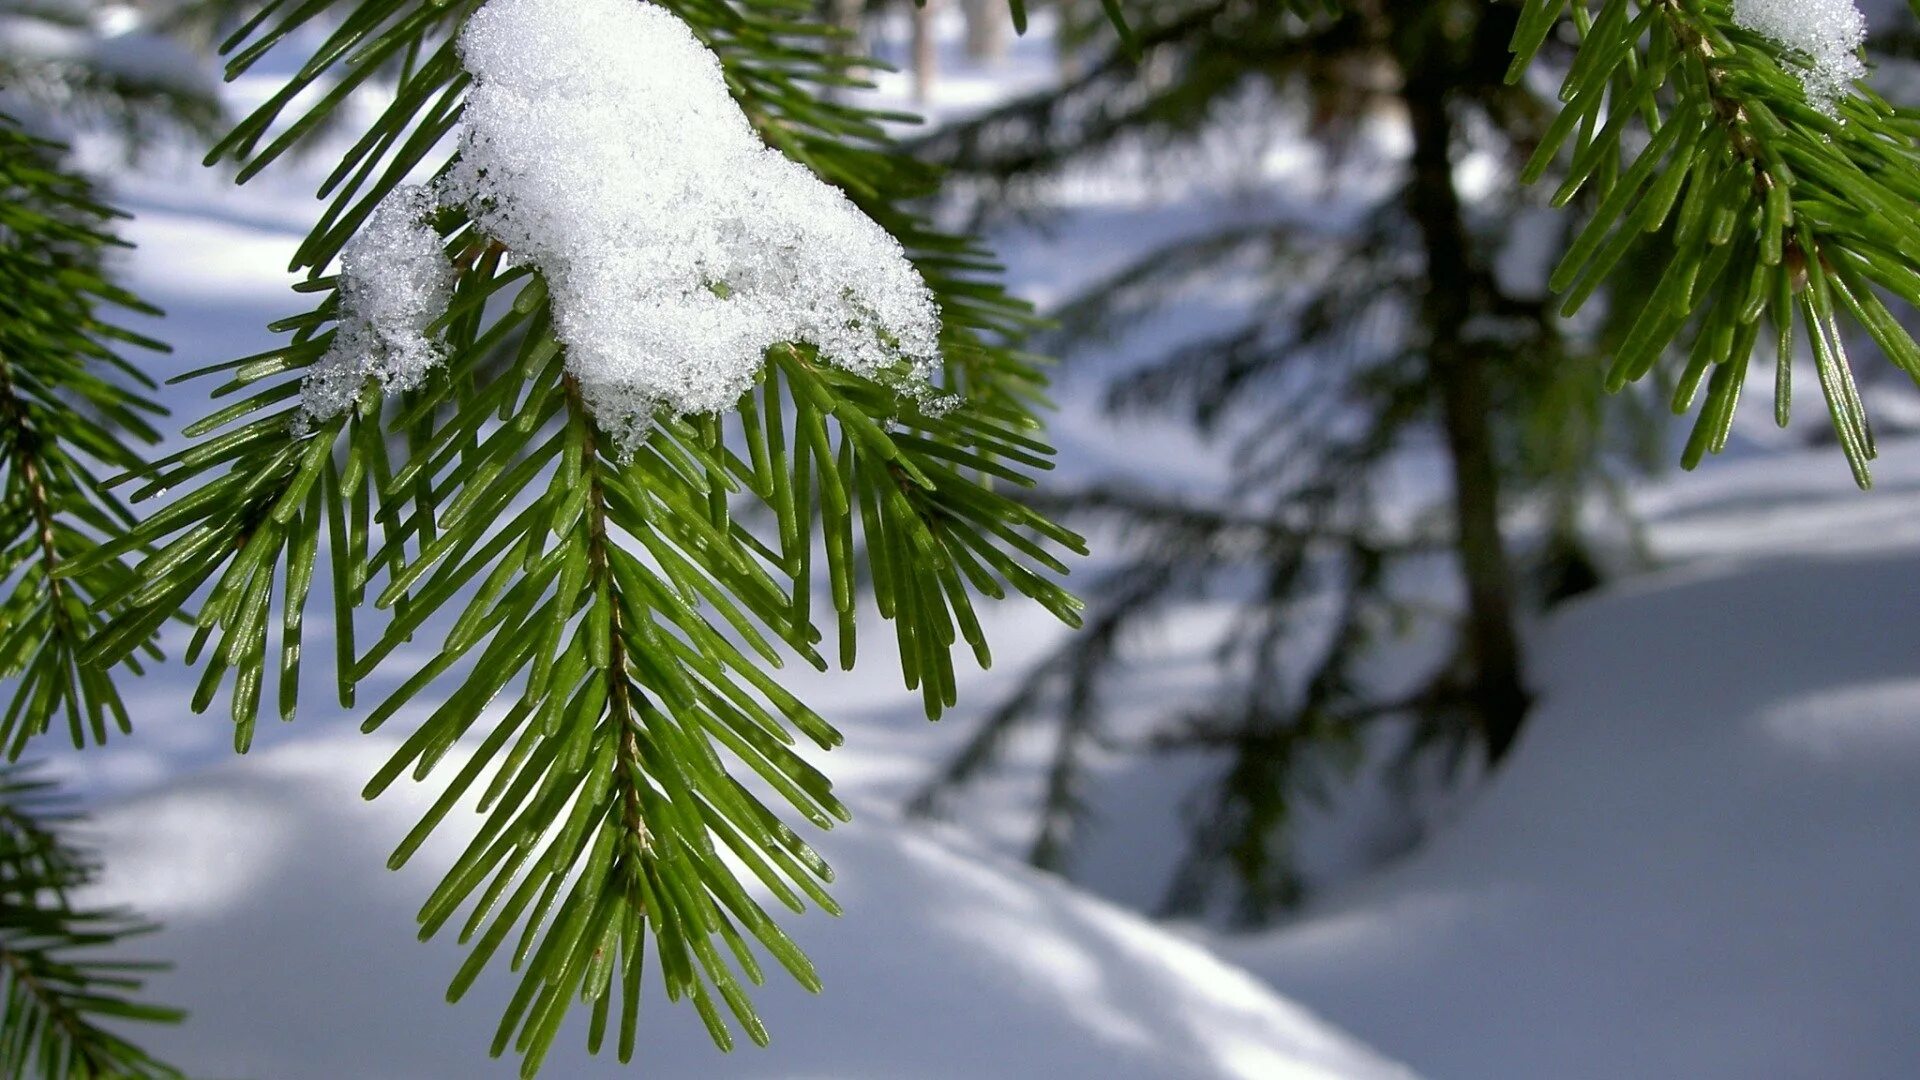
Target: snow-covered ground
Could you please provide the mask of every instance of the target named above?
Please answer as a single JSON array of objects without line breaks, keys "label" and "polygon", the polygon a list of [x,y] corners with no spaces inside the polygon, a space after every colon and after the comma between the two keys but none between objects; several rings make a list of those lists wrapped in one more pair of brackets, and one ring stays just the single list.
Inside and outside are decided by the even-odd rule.
[{"label": "snow-covered ground", "polygon": [[1920,1066],[1920,844],[1920,493],[1920,444],[1893,447],[1874,495],[1853,493],[1827,451],[1779,455],[1726,466],[1649,493],[1644,502],[1660,516],[1654,538],[1682,564],[1571,606],[1533,639],[1541,702],[1514,757],[1451,826],[1413,856],[1317,904],[1281,931],[1220,941],[1227,954],[1429,1076],[1463,1078],[1906,1078]]},{"label": "snow-covered ground", "polygon": [[[818,844],[834,866],[844,917],[789,917],[784,924],[822,972],[826,990],[811,997],[775,971],[754,1002],[776,1038],[772,1049],[719,1055],[691,1011],[655,995],[643,1008],[642,1037],[634,1069],[585,1054],[583,1009],[548,1058],[546,1076],[859,1080],[1053,1076],[1113,1080],[1389,1080],[1410,1076],[1201,948],[1025,866],[1008,863],[960,835],[903,824],[884,808],[869,806]],[[465,844],[451,834],[439,837],[402,873],[384,869],[386,855],[432,799],[416,787],[367,804],[356,792],[398,743],[349,733],[309,738],[178,781],[102,812],[93,824],[109,872],[95,898],[136,905],[167,924],[149,947],[177,964],[152,984],[154,996],[195,1010],[186,1026],[142,1033],[153,1049],[197,1075],[303,1080],[424,1080],[512,1075],[513,1065],[485,1057],[491,1031],[517,980],[498,966],[456,1007],[440,1001],[462,950],[449,940],[414,944],[411,913]]]},{"label": "snow-covered ground", "polygon": [[[816,841],[838,870],[846,917],[792,920],[828,985],[818,999],[772,984],[757,997],[775,1035],[773,1050],[718,1057],[687,1008],[649,1002],[638,1074],[654,1077],[1367,1077],[1403,1075],[1389,1057],[1431,1077],[1906,1077],[1920,1061],[1920,845],[1920,618],[1908,600],[1920,561],[1920,441],[1888,444],[1873,495],[1854,493],[1837,452],[1752,442],[1741,457],[1639,492],[1665,570],[1569,608],[1533,634],[1542,707],[1511,765],[1412,859],[1328,895],[1286,927],[1251,937],[1171,932],[1005,861],[1026,839],[1031,761],[984,789],[947,828],[900,822],[891,810],[964,735],[967,713],[930,728],[878,648],[854,675],[795,673],[793,688],[847,731],[847,746],[823,762],[859,814],[855,824]],[[96,803],[110,897],[132,901],[168,925],[144,947],[179,964],[154,993],[196,1011],[187,1027],[149,1034],[154,1045],[211,1076],[425,1078],[511,1075],[483,1057],[505,983],[496,976],[458,1007],[439,1001],[458,954],[449,943],[413,944],[411,913],[431,885],[434,854],[399,875],[381,867],[424,794],[397,790],[369,807],[356,792],[388,748],[327,707],[319,669],[298,725],[263,731],[249,760],[230,762],[224,718],[186,713],[191,678],[170,668],[141,683],[136,737],[58,763]],[[125,264],[130,285],[172,313],[153,329],[178,349],[150,366],[161,377],[266,347],[265,324],[299,309],[281,270],[312,217],[315,162],[289,162],[241,189],[162,150],[115,183],[139,249]],[[1016,236],[1001,250],[1017,288],[1045,303],[1117,265],[1127,246],[1218,222],[1232,207],[1151,209],[1153,194],[1119,184],[1097,191],[1052,233]],[[1081,866],[1106,895],[1145,905],[1180,836],[1173,810],[1193,776],[1170,767],[1107,771],[1093,794],[1104,821]],[[1165,430],[1113,429],[1082,382],[1067,380],[1058,433],[1071,470],[1137,468],[1148,447],[1171,482],[1206,482],[1210,452]],[[1224,616],[1198,604],[1167,629],[1162,659],[1140,671],[1135,708],[1206,691],[1206,640]],[[1006,667],[962,679],[962,704],[986,704],[1058,630],[1027,606],[992,610],[987,631]],[[959,72],[936,88],[935,111],[960,112],[1050,76],[1044,39],[1029,39],[998,74]],[[634,1075],[584,1057],[573,1033],[557,1046],[552,1076]],[[167,390],[182,424],[202,411],[203,386]],[[270,79],[251,76],[229,92],[236,104],[260,98]],[[1282,147],[1268,174],[1314,173]],[[1198,938],[1266,980],[1261,984],[1183,938]]]}]

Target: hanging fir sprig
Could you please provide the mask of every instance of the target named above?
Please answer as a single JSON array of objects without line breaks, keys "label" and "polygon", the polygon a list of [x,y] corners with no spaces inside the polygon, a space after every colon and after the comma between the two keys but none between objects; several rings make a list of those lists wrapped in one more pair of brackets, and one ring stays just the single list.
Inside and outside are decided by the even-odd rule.
[{"label": "hanging fir sprig", "polygon": [[[1659,234],[1667,250],[1664,272],[1614,359],[1608,383],[1615,388],[1644,377],[1676,341],[1688,347],[1673,403],[1676,413],[1701,405],[1684,460],[1689,467],[1725,447],[1753,353],[1763,346],[1774,354],[1777,422],[1788,422],[1798,337],[1809,343],[1817,381],[1857,482],[1868,487],[1875,443],[1845,344],[1850,327],[1864,331],[1890,363],[1920,381],[1920,350],[1885,300],[1920,307],[1920,282],[1910,253],[1920,249],[1920,157],[1913,118],[1856,80],[1861,26],[1850,4],[1780,5],[1747,0],[1581,0],[1570,9],[1582,43],[1560,86],[1563,110],[1525,172],[1533,181],[1563,162],[1559,203],[1591,190],[1596,210],[1551,279],[1568,315],[1580,309],[1643,236]],[[1530,0],[1520,18],[1510,79],[1519,79],[1568,10],[1566,0]]]},{"label": "hanging fir sprig", "polygon": [[165,965],[116,958],[115,951],[128,939],[154,929],[125,911],[76,906],[71,895],[94,879],[97,869],[91,858],[71,845],[63,832],[75,821],[70,805],[51,783],[18,766],[0,766],[0,1074],[23,1080],[179,1080],[184,1075],[138,1048],[113,1029],[125,1023],[175,1023],[185,1014],[134,999],[145,975]]},{"label": "hanging fir sprig", "polygon": [[[135,519],[118,500],[103,490],[94,470],[138,468],[143,457],[132,444],[156,439],[149,419],[163,411],[143,393],[153,384],[114,351],[124,345],[161,350],[163,346],[106,321],[111,309],[151,314],[155,311],[112,283],[101,266],[104,252],[121,243],[105,229],[114,214],[97,201],[87,183],[61,169],[62,147],[27,136],[11,119],[0,116],[0,679],[11,685],[0,707],[0,753],[17,760],[31,738],[60,722],[76,747],[107,740],[110,730],[131,731],[131,721],[112,679],[111,667],[82,663],[81,654],[138,581],[121,558],[96,559],[82,572],[70,565],[106,536],[120,533]],[[140,656],[158,657],[151,641],[158,622],[130,642],[116,663],[137,672]]]},{"label": "hanging fir sprig", "polygon": [[[769,960],[812,988],[814,971],[746,888],[750,878],[786,908],[832,907],[828,867],[773,807],[826,827],[846,817],[826,778],[791,748],[799,737],[828,748],[841,738],[770,673],[795,656],[819,668],[856,659],[856,582],[871,582],[907,679],[934,718],[955,702],[954,648],[989,662],[975,598],[1020,593],[1075,622],[1079,604],[1054,581],[1081,540],[1004,494],[1051,464],[1032,412],[1044,381],[1034,360],[1013,348],[1032,317],[991,280],[992,266],[970,242],[934,231],[899,205],[929,189],[933,175],[892,151],[875,115],[821,97],[860,64],[820,40],[803,4],[665,4],[715,56],[735,107],[805,183],[830,183],[897,240],[937,309],[937,366],[846,364],[833,339],[775,345],[728,410],[682,413],[664,393],[641,427],[604,409],[553,279],[564,267],[488,216],[505,208],[474,191],[423,203],[405,248],[438,247],[452,280],[417,281],[433,309],[393,306],[385,323],[430,345],[406,366],[341,353],[350,328],[371,353],[391,337],[329,269],[415,170],[445,161],[476,85],[460,51],[462,29],[480,5],[362,0],[335,4],[270,3],[227,43],[235,76],[324,14],[331,30],[286,86],[215,149],[250,177],[324,125],[374,70],[400,68],[393,97],[322,188],[329,205],[295,257],[316,306],[279,324],[285,346],[192,373],[222,377],[213,396],[235,399],[186,429],[194,444],[120,480],[150,516],[64,572],[77,574],[145,549],[135,594],[87,655],[96,664],[123,658],[190,596],[203,596],[187,658],[203,666],[194,708],[227,698],[238,749],[247,748],[266,699],[288,720],[298,709],[303,624],[317,587],[331,594],[336,685],[344,706],[374,671],[411,665],[363,726],[409,725],[404,747],[366,788],[372,798],[405,776],[424,780],[458,739],[477,739],[477,751],[392,858],[398,866],[466,800],[483,813],[473,839],[420,911],[423,934],[454,931],[473,949],[450,989],[459,998],[491,961],[519,969],[521,981],[492,1048],[537,1069],[573,1001],[590,1003],[589,1046],[634,1055],[644,955],[649,951],[669,997],[689,999],[720,1045],[768,1038],[746,994]],[[312,408],[310,374],[328,356],[327,408]],[[425,634],[441,643],[423,662],[406,661],[402,645]],[[768,244],[766,274],[811,263]],[[581,5],[548,4],[563,38]],[[833,645],[812,620],[822,606],[834,611]],[[720,315],[736,284],[708,281]],[[828,597],[813,596],[815,565],[824,558]],[[324,78],[332,85],[308,106],[300,93]]]}]

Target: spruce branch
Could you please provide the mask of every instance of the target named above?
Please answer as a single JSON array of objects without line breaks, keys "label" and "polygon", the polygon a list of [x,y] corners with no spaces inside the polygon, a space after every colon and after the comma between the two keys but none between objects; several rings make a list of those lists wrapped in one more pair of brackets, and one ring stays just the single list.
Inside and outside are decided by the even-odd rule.
[{"label": "spruce branch", "polygon": [[[82,662],[82,654],[134,580],[129,564],[116,559],[101,560],[85,573],[72,573],[71,562],[134,520],[122,503],[102,490],[95,468],[138,468],[142,457],[132,444],[157,438],[148,420],[163,411],[143,393],[152,383],[112,350],[121,344],[157,350],[165,347],[105,321],[108,309],[155,313],[107,279],[102,253],[120,244],[104,227],[114,214],[95,199],[87,183],[60,170],[60,147],[25,135],[12,120],[0,116],[0,677],[15,682],[0,721],[0,745],[8,759],[18,759],[29,741],[63,716],[75,747],[107,740],[110,726],[126,734],[132,725],[108,669]],[[137,673],[140,653],[157,658],[150,633],[131,643],[123,665]]]},{"label": "spruce branch", "polygon": [[[215,147],[248,178],[330,122],[375,69],[397,71],[393,97],[321,189],[329,204],[295,257],[314,306],[276,325],[291,336],[282,347],[188,373],[220,378],[212,396],[233,399],[188,428],[189,447],[118,479],[149,515],[64,572],[141,552],[137,590],[87,654],[97,664],[117,659],[192,596],[203,596],[187,658],[204,666],[193,708],[227,697],[238,750],[247,748],[272,681],[283,719],[297,714],[305,609],[330,590],[339,700],[352,707],[364,679],[404,663],[405,678],[364,716],[365,730],[401,722],[411,729],[365,795],[433,774],[456,742],[478,740],[473,754],[390,860],[398,867],[463,804],[481,814],[471,840],[419,912],[423,936],[452,931],[471,948],[448,993],[458,999],[496,959],[521,973],[492,1051],[514,1051],[532,1076],[575,1000],[590,1002],[589,1048],[601,1050],[619,1004],[618,1055],[634,1055],[643,958],[650,950],[669,998],[689,1000],[719,1045],[768,1037],[747,996],[768,957],[807,988],[819,985],[810,964],[745,888],[749,876],[791,910],[834,910],[828,865],[780,816],[793,813],[824,829],[848,816],[824,776],[791,747],[801,737],[829,749],[841,736],[771,674],[794,657],[826,669],[828,641],[813,613],[831,607],[839,664],[856,659],[856,582],[871,581],[907,679],[935,718],[956,701],[955,647],[991,661],[974,608],[980,596],[1026,595],[1072,623],[1079,603],[1055,582],[1081,539],[1000,491],[1051,465],[1051,450],[1035,435],[1044,374],[1017,346],[1034,319],[992,280],[993,264],[972,241],[936,231],[901,205],[931,189],[936,175],[895,152],[874,115],[819,95],[863,64],[820,41],[804,10],[771,0],[727,6],[667,4],[720,56],[731,93],[766,141],[838,187],[901,241],[940,305],[944,388],[961,397],[936,405],[899,371],[854,375],[806,346],[780,346],[731,412],[656,418],[645,441],[628,446],[601,429],[567,363],[546,278],[455,205],[430,220],[454,275],[447,311],[428,328],[443,356],[417,387],[397,392],[370,378],[349,410],[322,420],[302,411],[301,382],[341,335],[340,252],[414,168],[444,154],[470,83],[450,44],[478,4],[361,3],[270,4],[226,43],[235,76],[324,14],[332,29],[285,87]],[[441,647],[417,662],[401,647],[424,633]],[[301,91],[325,79],[332,87],[290,116]],[[829,597],[813,596],[815,567],[823,557]]]},{"label": "spruce branch", "polygon": [[133,998],[142,985],[142,976],[165,965],[103,958],[102,953],[154,928],[124,911],[74,906],[69,894],[92,881],[97,867],[61,834],[76,819],[52,782],[33,777],[29,768],[0,766],[0,1004],[0,1070],[10,1077],[52,1080],[178,1080],[183,1074],[150,1056],[112,1029],[126,1022],[175,1023],[185,1014]]},{"label": "spruce branch", "polygon": [[[1857,482],[1868,487],[1875,443],[1846,347],[1848,326],[1860,328],[1892,365],[1920,381],[1920,350],[1885,300],[1920,306],[1920,282],[1910,256],[1920,235],[1920,150],[1906,112],[1859,84],[1825,110],[1806,93],[1802,76],[1814,61],[1736,24],[1727,0],[1608,0],[1571,5],[1582,43],[1560,86],[1561,111],[1523,175],[1535,181],[1559,164],[1563,178],[1554,200],[1563,204],[1587,189],[1599,203],[1551,279],[1570,315],[1591,298],[1643,235],[1658,234],[1667,240],[1665,269],[1613,360],[1607,383],[1615,389],[1646,376],[1676,341],[1688,345],[1671,404],[1681,414],[1700,402],[1700,414],[1682,461],[1689,467],[1725,447],[1753,352],[1766,340],[1775,354],[1775,419],[1784,426],[1789,417],[1797,335],[1809,341],[1821,392]],[[1559,0],[1530,0],[1519,19],[1509,80],[1518,81],[1569,8]]]}]

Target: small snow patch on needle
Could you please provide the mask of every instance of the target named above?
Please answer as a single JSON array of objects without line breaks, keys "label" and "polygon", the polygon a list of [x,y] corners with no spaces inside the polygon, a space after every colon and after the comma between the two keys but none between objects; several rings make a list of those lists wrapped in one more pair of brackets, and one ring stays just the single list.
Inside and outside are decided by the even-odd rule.
[{"label": "small snow patch on needle", "polygon": [[[391,385],[411,386],[440,356],[423,331],[449,300],[439,239],[424,223],[433,206],[461,208],[484,234],[542,273],[552,296],[556,336],[567,348],[567,366],[599,424],[627,451],[646,437],[654,414],[721,412],[751,387],[770,346],[811,343],[825,360],[857,374],[880,375],[904,365],[919,384],[931,377],[938,354],[938,306],[897,241],[840,192],[762,141],[726,89],[719,61],[678,18],[653,4],[626,0],[488,0],[462,30],[457,50],[475,82],[465,104],[458,158],[429,196],[397,190],[342,258],[342,324],[335,346],[308,376],[304,412],[317,420],[343,412],[370,376]],[[438,266],[431,271],[415,257],[429,245]],[[390,307],[405,307],[406,317],[379,318]],[[395,236],[373,237],[388,222],[395,222]],[[418,317],[429,300],[440,309]]]},{"label": "small snow patch on needle", "polygon": [[329,419],[353,406],[370,377],[395,391],[413,389],[442,358],[442,349],[426,332],[450,303],[455,275],[444,254],[439,236],[424,222],[433,207],[425,189],[416,186],[397,189],[380,204],[340,254],[339,327],[327,352],[308,372],[303,388],[302,421]]},{"label": "small snow patch on needle", "polygon": [[1800,74],[1809,103],[1829,115],[1837,115],[1837,105],[1855,82],[1868,74],[1858,55],[1866,40],[1867,26],[1864,16],[1851,0],[1735,0],[1733,10],[1734,24],[1807,56],[1812,64]]}]

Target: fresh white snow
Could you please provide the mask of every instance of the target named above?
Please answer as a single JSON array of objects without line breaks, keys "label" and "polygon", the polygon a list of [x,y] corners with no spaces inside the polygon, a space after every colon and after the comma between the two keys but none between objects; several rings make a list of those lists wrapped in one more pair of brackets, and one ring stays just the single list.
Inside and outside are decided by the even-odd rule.
[{"label": "fresh white snow", "polygon": [[[880,376],[900,364],[903,387],[922,389],[938,355],[938,314],[930,293],[898,243],[839,191],[760,139],[728,91],[717,59],[678,18],[655,5],[624,0],[488,0],[462,30],[458,53],[475,82],[465,103],[458,158],[435,187],[439,202],[466,208],[480,232],[541,270],[552,293],[556,334],[567,347],[567,363],[596,419],[627,449],[643,438],[654,413],[705,413],[727,409],[751,386],[769,347],[796,341],[817,346],[823,359],[857,373]],[[436,357],[420,340],[398,349],[384,332],[371,355],[361,348],[369,330],[349,311],[339,363],[329,365],[306,399],[307,413],[322,419],[345,407],[337,387],[359,355],[368,372],[415,382]],[[411,327],[414,299],[431,293],[439,272],[409,259],[404,267],[348,263],[342,274],[362,295],[393,289],[405,298],[389,302]],[[378,243],[412,247],[422,242],[394,236]]]},{"label": "fresh white snow", "polygon": [[416,388],[429,370],[444,360],[442,348],[428,335],[429,326],[447,310],[456,280],[439,236],[424,220],[433,209],[431,196],[423,187],[400,187],[377,207],[360,231],[345,245],[340,256],[339,327],[327,352],[308,370],[302,389],[302,419],[326,419],[348,410],[362,394],[370,377],[395,392]]},{"label": "fresh white snow", "polygon": [[[897,1080],[904,1078],[1052,1077],[1109,1080],[1400,1080],[1412,1076],[1193,944],[1034,871],[990,855],[956,834],[936,835],[869,806],[851,824],[814,841],[838,871],[834,891],[847,914],[788,917],[784,924],[817,964],[827,990],[809,996],[776,971],[753,998],[775,1037],[771,1049],[719,1053],[689,1008],[670,1004],[652,982],[633,1067],[584,1053],[584,1015],[562,1034],[543,1076]],[[427,789],[407,785],[369,804],[356,791],[397,745],[393,740],[345,733],[300,740],[105,810],[93,824],[108,871],[89,899],[136,904],[166,927],[139,947],[177,965],[152,983],[153,996],[194,1010],[184,1027],[141,1031],[143,1040],[194,1075],[271,1077],[275,1080],[476,1078],[513,1075],[513,1063],[487,1060],[484,1049],[515,980],[499,967],[457,1006],[440,1000],[461,953],[451,941],[412,942],[413,912],[463,845],[456,816],[404,872],[385,870],[385,855],[431,800]]]},{"label": "fresh white snow", "polygon": [[1693,554],[1689,564],[1575,605],[1536,634],[1535,673],[1543,698],[1515,755],[1458,820],[1412,857],[1311,908],[1289,927],[1253,938],[1222,939],[1228,955],[1428,1076],[1464,1080],[1620,1078],[1907,1077],[1920,1057],[1920,983],[1912,977],[1920,946],[1920,608],[1913,601],[1920,565],[1920,445],[1890,444],[1875,494],[1850,493],[1830,447],[1718,466],[1651,495],[1656,544]]},{"label": "fresh white snow", "polygon": [[1803,54],[1811,64],[1800,73],[1809,102],[1831,115],[1855,82],[1868,74],[1858,54],[1866,41],[1868,25],[1865,16],[1851,0],[1734,0],[1733,13],[1735,24]]}]

